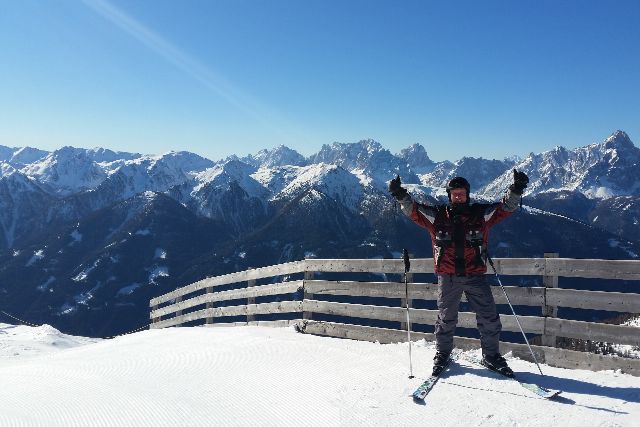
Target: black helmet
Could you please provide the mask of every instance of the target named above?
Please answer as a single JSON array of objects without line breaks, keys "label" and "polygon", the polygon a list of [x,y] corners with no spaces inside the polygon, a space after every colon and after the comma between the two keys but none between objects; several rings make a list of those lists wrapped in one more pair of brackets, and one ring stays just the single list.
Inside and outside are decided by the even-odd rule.
[{"label": "black helmet", "polygon": [[464,178],[462,177],[456,177],[449,181],[449,182],[446,188],[447,193],[450,201],[451,200],[450,193],[452,189],[464,188],[466,190],[467,198],[467,202],[468,202],[470,190],[470,185],[468,181]]}]

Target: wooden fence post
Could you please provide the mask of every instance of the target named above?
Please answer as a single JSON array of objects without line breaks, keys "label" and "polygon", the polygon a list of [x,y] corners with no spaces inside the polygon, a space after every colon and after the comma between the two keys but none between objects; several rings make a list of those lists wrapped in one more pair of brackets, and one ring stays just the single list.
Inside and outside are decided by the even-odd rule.
[{"label": "wooden fence post", "polygon": [[[214,323],[214,317],[212,316],[207,316],[206,319],[206,324],[209,325]],[[212,302],[207,302],[206,305],[206,309],[209,309],[214,308],[214,303]],[[213,287],[207,287],[206,290],[206,294],[208,295],[212,293],[213,293]]]},{"label": "wooden fence post", "polygon": [[[558,308],[547,304],[546,295],[546,289],[558,287],[558,275],[549,275],[549,270],[545,261],[545,274],[543,277],[543,282],[545,289],[544,300],[542,310],[542,316],[547,317],[557,317]],[[545,333],[541,337],[541,344],[544,346],[553,347],[557,346],[556,338],[557,338],[555,334],[547,333],[545,329]],[[545,253],[543,258],[558,258],[560,254],[556,253]]]},{"label": "wooden fence post", "polygon": [[[247,281],[247,288],[253,287],[257,284],[255,279],[252,279]],[[247,300],[247,305],[255,304],[256,302],[256,298],[254,297],[248,297]],[[255,321],[255,315],[247,315],[247,323]],[[251,270],[254,268],[250,267],[246,270]]]},{"label": "wooden fence post", "polygon": [[[157,323],[161,321],[161,316],[159,316],[152,319],[152,324],[153,324]],[[159,307],[159,305],[153,305],[151,309],[152,312],[158,309]]]},{"label": "wooden fence post", "polygon": [[[182,315],[183,313],[183,311],[181,310],[176,311],[176,312],[174,317],[178,317]],[[176,303],[182,302],[182,296],[178,296],[175,300],[175,304]]]},{"label": "wooden fence post", "polygon": [[[309,280],[313,280],[314,276],[314,272],[312,271],[305,271],[304,275],[303,286],[303,300],[308,299],[313,299],[313,294],[306,291],[306,286],[304,285],[305,281]],[[303,319],[307,320],[311,320],[312,318],[312,313],[310,312],[303,311]]]}]

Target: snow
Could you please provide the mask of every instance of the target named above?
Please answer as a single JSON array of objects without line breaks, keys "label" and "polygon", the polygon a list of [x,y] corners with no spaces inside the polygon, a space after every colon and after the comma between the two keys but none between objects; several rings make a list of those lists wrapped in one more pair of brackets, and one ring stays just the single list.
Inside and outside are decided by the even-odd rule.
[{"label": "snow", "polygon": [[[625,355],[625,357],[640,359],[640,347],[631,345],[611,344],[615,352],[620,355]],[[640,316],[639,316],[622,323],[622,325],[635,327],[640,329]]]},{"label": "snow", "polygon": [[[310,189],[316,189],[315,193],[322,193],[331,198],[340,202],[353,211],[357,211],[358,206],[364,195],[364,190],[358,178],[339,166],[322,163],[317,163],[304,168],[302,172],[281,191],[278,197],[292,197]],[[315,194],[309,197],[315,197]]]},{"label": "snow", "polygon": [[625,322],[623,324],[627,326],[632,326],[640,328],[640,316]]},{"label": "snow", "polygon": [[93,299],[93,292],[100,286],[98,286],[86,292],[83,292],[74,296],[74,300],[76,304],[80,304],[87,305],[90,300]]},{"label": "snow", "polygon": [[169,271],[168,267],[156,265],[146,270],[149,272],[149,279],[148,279],[150,284],[157,284],[156,279],[159,277],[165,277],[169,276]]},{"label": "snow", "polygon": [[46,281],[37,287],[38,290],[43,292],[49,289],[49,287],[52,283],[56,281],[56,279],[54,276],[50,276]]},{"label": "snow", "polygon": [[308,169],[307,167],[293,166],[283,166],[281,167],[276,167],[270,168],[262,167],[250,175],[254,179],[274,194],[278,194],[295,179],[296,179]]},{"label": "snow", "polygon": [[132,294],[135,290],[141,287],[141,285],[137,283],[133,284],[119,289],[116,295],[119,296],[124,296]]},{"label": "snow", "polygon": [[23,147],[17,149],[13,154],[10,160],[12,163],[25,164],[33,163],[39,160],[49,154],[48,152],[41,150],[29,147]]},{"label": "snow", "polygon": [[64,303],[60,308],[58,314],[61,315],[68,315],[74,313],[77,309],[77,307],[68,303]]},{"label": "snow", "polygon": [[145,331],[106,340],[71,337],[45,325],[38,328],[0,324],[0,406],[0,425],[48,426],[113,425],[216,425],[351,426],[358,425],[447,426],[470,425],[514,426],[584,425],[635,426],[640,415],[640,378],[611,371],[596,372],[543,367],[546,377],[537,375],[535,365],[510,357],[509,362],[523,379],[564,390],[556,401],[537,398],[517,384],[463,361],[453,366],[427,397],[426,405],[415,404],[408,395],[429,372],[434,351],[433,343],[421,341],[413,344],[414,380],[408,380],[407,344],[380,344],[299,334],[291,328],[270,328],[254,326],[203,328],[175,328]]},{"label": "snow", "polygon": [[70,235],[74,241],[75,242],[81,242],[83,237],[83,236],[78,230],[74,230]]},{"label": "snow", "polygon": [[634,258],[638,258],[638,254],[629,249],[626,245],[623,245],[620,241],[616,239],[610,238],[609,240],[608,238],[608,243],[611,248],[619,248],[625,251],[630,257]]},{"label": "snow", "polygon": [[164,249],[160,248],[156,248],[154,256],[154,258],[165,259],[166,259],[167,255],[167,253]]},{"label": "snow", "polygon": [[586,195],[586,196],[590,198],[603,199],[608,199],[620,194],[612,189],[608,187],[600,186],[596,186],[589,188],[582,192]]},{"label": "snow", "polygon": [[96,268],[97,268],[100,263],[100,260],[96,260],[92,265],[81,271],[75,276],[70,279],[76,282],[78,282],[86,280],[91,272]]},{"label": "snow", "polygon": [[9,163],[1,162],[0,163],[0,177],[2,177],[10,175],[16,172],[15,168],[11,165]]},{"label": "snow", "polygon": [[[0,369],[15,362],[27,362],[33,357],[47,357],[63,350],[83,345],[100,341],[100,339],[71,336],[62,333],[48,325],[34,326],[11,325],[0,322]],[[0,424],[5,425],[11,424],[0,421]],[[0,406],[4,401],[4,399],[0,398]]]},{"label": "snow", "polygon": [[99,186],[107,176],[106,172],[97,164],[91,159],[88,151],[84,149],[69,147],[63,147],[36,161],[32,162],[24,167],[21,171],[27,175],[38,179],[38,181],[49,186],[57,193],[63,195],[67,195],[89,189],[93,189]]},{"label": "snow", "polygon": [[[152,202],[153,201],[157,198],[157,194],[155,192],[151,191],[144,191],[142,194],[142,195],[148,202]],[[146,230],[147,232],[148,235],[148,230]]]},{"label": "snow", "polygon": [[33,255],[26,264],[26,268],[31,266],[38,261],[42,260],[45,257],[43,248],[38,250],[36,252],[35,250]]}]

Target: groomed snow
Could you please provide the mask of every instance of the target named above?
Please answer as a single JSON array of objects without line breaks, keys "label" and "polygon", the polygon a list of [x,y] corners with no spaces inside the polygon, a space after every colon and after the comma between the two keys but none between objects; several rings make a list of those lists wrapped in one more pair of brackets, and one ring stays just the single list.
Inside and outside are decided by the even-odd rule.
[{"label": "groomed snow", "polygon": [[[533,364],[510,358],[510,363],[523,379],[564,390],[561,399],[549,401],[534,396],[515,383],[462,361],[452,367],[428,397],[425,405],[415,404],[408,395],[421,379],[408,380],[408,353],[406,344],[385,345],[300,334],[289,328],[244,327],[178,328],[145,331],[108,340],[94,340],[64,336],[48,326],[42,326],[47,333],[38,335],[36,328],[0,324],[0,425],[46,426],[183,426],[336,426],[340,425],[437,426],[481,425],[502,426],[634,426],[640,418],[640,378],[609,371],[599,372],[542,367],[547,377],[540,377]],[[432,344],[423,341],[413,344],[414,374],[424,378],[430,369],[434,349]],[[25,342],[37,352],[35,356],[24,351]],[[77,347],[59,350],[61,341]]]}]

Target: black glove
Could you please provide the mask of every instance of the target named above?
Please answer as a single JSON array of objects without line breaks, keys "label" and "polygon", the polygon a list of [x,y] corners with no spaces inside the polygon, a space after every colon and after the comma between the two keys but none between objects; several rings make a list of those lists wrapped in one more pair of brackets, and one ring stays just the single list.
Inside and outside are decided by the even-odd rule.
[{"label": "black glove", "polygon": [[407,190],[401,186],[401,180],[399,175],[397,175],[396,178],[392,179],[389,184],[389,191],[393,197],[394,197],[398,200],[401,200],[405,198],[407,194]]},{"label": "black glove", "polygon": [[509,187],[511,191],[521,196],[527,186],[529,179],[527,175],[523,172],[519,172],[515,169],[513,170],[514,176],[514,183]]}]

